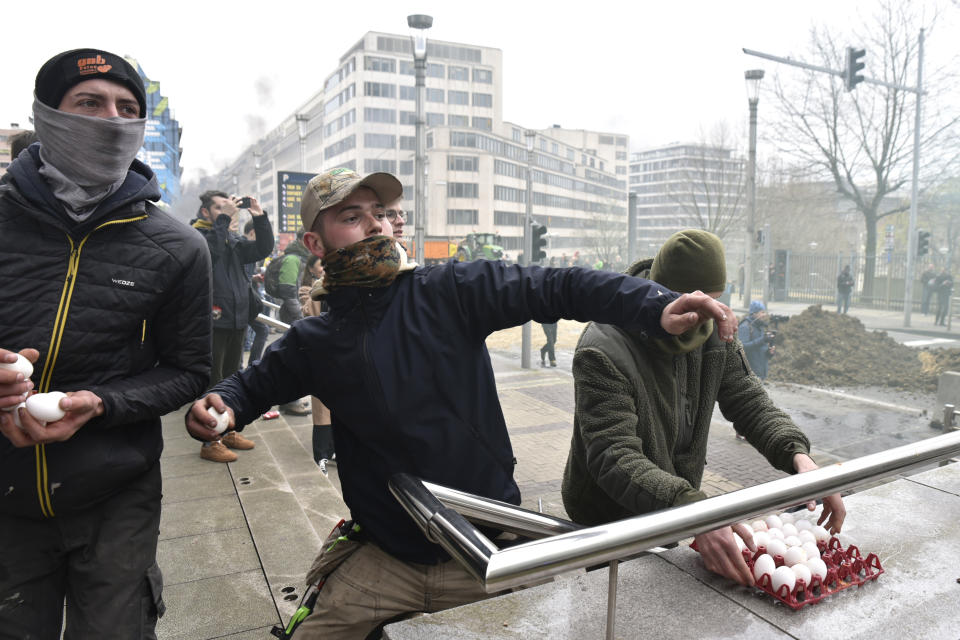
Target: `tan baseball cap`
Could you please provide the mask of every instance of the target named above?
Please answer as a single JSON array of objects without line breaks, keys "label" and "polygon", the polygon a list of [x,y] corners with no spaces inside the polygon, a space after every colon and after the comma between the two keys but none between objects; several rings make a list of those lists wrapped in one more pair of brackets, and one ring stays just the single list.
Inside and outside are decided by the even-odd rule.
[{"label": "tan baseball cap", "polygon": [[301,217],[304,229],[309,231],[322,211],[339,203],[346,199],[359,187],[367,187],[373,190],[382,203],[386,205],[401,197],[403,192],[401,183],[390,173],[373,173],[363,178],[353,170],[345,168],[336,168],[326,173],[313,177],[308,183],[301,201]]}]

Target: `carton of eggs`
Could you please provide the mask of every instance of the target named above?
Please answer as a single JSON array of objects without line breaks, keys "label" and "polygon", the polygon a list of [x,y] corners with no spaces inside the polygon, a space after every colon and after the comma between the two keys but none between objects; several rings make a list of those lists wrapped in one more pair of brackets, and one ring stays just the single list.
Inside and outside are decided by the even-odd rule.
[{"label": "carton of eggs", "polygon": [[222,433],[228,428],[230,420],[229,412],[218,412],[214,407],[211,406],[206,409],[211,416],[217,420],[217,425],[212,429],[218,434]]}]

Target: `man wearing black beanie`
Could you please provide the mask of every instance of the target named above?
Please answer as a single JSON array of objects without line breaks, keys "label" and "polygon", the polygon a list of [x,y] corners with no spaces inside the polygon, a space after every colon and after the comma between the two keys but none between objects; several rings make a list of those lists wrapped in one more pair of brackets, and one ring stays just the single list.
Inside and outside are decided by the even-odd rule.
[{"label": "man wearing black beanie", "polygon": [[[36,78],[33,111],[38,140],[11,162],[0,193],[0,363],[14,363],[18,353],[33,365],[18,371],[0,368],[0,480],[0,603],[0,637],[52,639],[67,638],[155,638],[155,624],[163,612],[162,579],[156,560],[161,492],[159,459],[162,448],[160,416],[186,403],[204,389],[210,374],[210,256],[200,235],[154,206],[161,195],[153,172],[135,158],[144,138],[146,104],[143,84],[134,67],[117,55],[97,49],[79,49],[58,54],[43,65]],[[20,404],[31,392],[66,392],[55,404],[63,416],[41,423]]]}]

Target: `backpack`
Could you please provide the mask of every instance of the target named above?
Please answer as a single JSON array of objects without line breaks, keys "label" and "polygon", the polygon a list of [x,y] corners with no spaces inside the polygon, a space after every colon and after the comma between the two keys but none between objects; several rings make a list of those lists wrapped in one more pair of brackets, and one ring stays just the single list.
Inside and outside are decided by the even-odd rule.
[{"label": "backpack", "polygon": [[286,256],[279,256],[269,262],[264,274],[264,289],[266,294],[274,298],[281,297],[279,292],[280,280],[280,273]]}]

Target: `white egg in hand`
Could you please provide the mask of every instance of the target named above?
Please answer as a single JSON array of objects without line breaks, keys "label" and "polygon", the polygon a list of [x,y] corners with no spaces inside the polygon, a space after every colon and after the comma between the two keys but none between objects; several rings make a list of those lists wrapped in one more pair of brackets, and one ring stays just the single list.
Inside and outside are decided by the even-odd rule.
[{"label": "white egg in hand", "polygon": [[768,554],[763,554],[758,556],[754,564],[753,570],[755,579],[759,582],[762,575],[767,574],[772,576],[776,568],[774,559]]},{"label": "white egg in hand", "polygon": [[25,379],[29,378],[32,374],[34,370],[32,363],[21,354],[17,354],[17,360],[12,363],[0,363],[0,368],[4,369],[17,371],[23,373]]},{"label": "white egg in hand", "polygon": [[13,407],[9,407],[4,409],[4,411],[11,412],[12,416],[15,426],[21,429],[24,428],[20,420],[19,411],[20,408],[25,408],[26,404],[22,402],[17,405]]},{"label": "white egg in hand", "polygon": [[802,581],[805,585],[809,586],[812,579],[812,572],[806,564],[801,563],[790,566],[795,575],[798,583]]},{"label": "white egg in hand", "polygon": [[796,582],[796,575],[790,567],[784,566],[776,568],[772,576],[772,583],[773,591],[779,595],[781,589],[785,584],[788,592],[792,592]]},{"label": "white egg in hand", "polygon": [[217,425],[212,429],[218,434],[223,433],[228,428],[230,420],[229,412],[225,411],[222,413],[218,412],[214,407],[210,406],[207,411],[211,416],[217,420]]},{"label": "white egg in hand", "polygon": [[794,546],[787,549],[787,550],[784,556],[784,561],[787,566],[793,566],[805,562],[807,558],[807,554],[803,548],[799,546]]},{"label": "white egg in hand", "polygon": [[55,390],[54,392],[34,394],[28,397],[25,403],[27,410],[33,418],[44,423],[54,422],[63,418],[66,413],[60,406],[61,399],[65,398],[66,394]]}]

